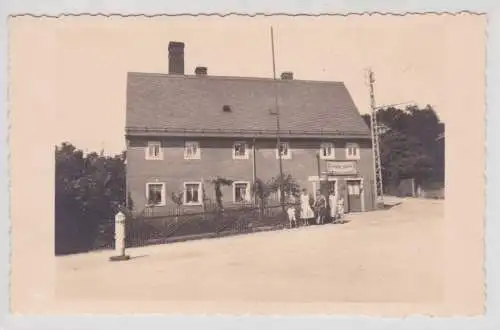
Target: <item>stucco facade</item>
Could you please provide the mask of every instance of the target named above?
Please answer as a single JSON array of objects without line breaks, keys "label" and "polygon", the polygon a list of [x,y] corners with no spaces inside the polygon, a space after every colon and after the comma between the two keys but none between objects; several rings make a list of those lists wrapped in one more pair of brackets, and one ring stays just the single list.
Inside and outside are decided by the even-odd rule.
[{"label": "stucco facade", "polygon": [[[161,187],[161,200],[155,208],[160,211],[176,205],[171,197],[172,193],[177,194],[181,193],[186,194],[186,184],[203,182],[205,197],[215,201],[214,185],[210,182],[213,178],[220,177],[239,183],[241,188],[246,182],[249,188],[256,178],[266,181],[279,175],[279,161],[276,148],[276,139],[267,138],[261,139],[230,137],[141,137],[133,136],[127,138],[127,189],[136,210],[140,211],[148,202],[148,183]],[[347,201],[346,179],[355,180],[361,184],[359,193],[361,202],[357,207],[353,207],[352,211],[368,211],[374,209],[373,186],[373,161],[371,149],[371,141],[367,139],[327,139],[305,138],[283,138],[282,140],[289,148],[288,155],[282,157],[283,174],[291,174],[301,188],[305,188],[313,195],[319,187],[318,178],[337,182],[336,190],[339,194],[344,193]],[[331,162],[348,160],[346,143],[354,143],[359,147],[357,156],[350,161],[355,163],[356,173],[324,175],[327,170],[327,162]],[[235,185],[228,186],[222,186],[223,200],[227,205],[235,202]],[[147,159],[148,144],[152,142],[161,142],[161,150],[157,159]],[[196,142],[199,149],[196,159],[185,159],[186,142]],[[319,158],[321,143],[333,143],[334,151],[328,160]],[[247,151],[245,159],[234,159],[234,142],[245,143]],[[201,209],[201,205],[195,205],[184,200],[182,207],[194,210]]]}]

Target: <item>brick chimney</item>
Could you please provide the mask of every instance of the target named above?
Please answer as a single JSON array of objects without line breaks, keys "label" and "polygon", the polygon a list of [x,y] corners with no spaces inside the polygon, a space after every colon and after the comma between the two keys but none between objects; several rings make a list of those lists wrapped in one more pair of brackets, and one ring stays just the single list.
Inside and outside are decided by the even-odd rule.
[{"label": "brick chimney", "polygon": [[171,41],[168,46],[169,56],[169,74],[184,75],[184,48],[185,46],[183,42]]},{"label": "brick chimney", "polygon": [[198,76],[206,76],[207,74],[207,67],[203,67],[199,66],[195,68],[195,74]]},{"label": "brick chimney", "polygon": [[282,80],[293,80],[293,72],[287,71],[286,72],[282,72],[281,77]]}]

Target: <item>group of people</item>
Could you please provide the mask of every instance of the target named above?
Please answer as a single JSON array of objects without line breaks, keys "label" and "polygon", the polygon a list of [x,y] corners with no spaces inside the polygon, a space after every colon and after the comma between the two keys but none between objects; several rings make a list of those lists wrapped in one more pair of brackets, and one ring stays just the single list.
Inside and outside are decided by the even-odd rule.
[{"label": "group of people", "polygon": [[301,222],[304,225],[309,225],[314,218],[316,224],[322,224],[329,218],[334,222],[342,218],[344,214],[344,199],[342,195],[336,194],[333,190],[329,192],[327,198],[319,189],[316,194],[316,199],[312,199],[310,195],[308,194],[306,189],[303,189],[300,198],[300,203],[297,208],[294,197],[291,197],[287,211],[291,229],[294,224],[296,228],[298,224],[297,217],[297,213],[299,213]]}]

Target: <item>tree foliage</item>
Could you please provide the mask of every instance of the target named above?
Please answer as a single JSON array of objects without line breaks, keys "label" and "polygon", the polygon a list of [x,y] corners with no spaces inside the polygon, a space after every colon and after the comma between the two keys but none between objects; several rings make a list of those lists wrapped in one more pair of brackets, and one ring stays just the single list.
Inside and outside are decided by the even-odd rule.
[{"label": "tree foliage", "polygon": [[212,179],[212,184],[213,182],[214,186],[216,201],[218,208],[222,210],[223,208],[223,199],[222,186],[228,186],[232,185],[233,181],[225,178],[219,177]]},{"label": "tree foliage", "polygon": [[86,155],[69,143],[63,143],[55,148],[55,250],[56,254],[84,251],[91,247],[101,224],[112,221],[119,207],[124,205],[126,196],[125,189],[125,153],[111,157],[93,152]]},{"label": "tree foliage", "polygon": [[296,181],[291,174],[285,174],[285,172],[282,176],[278,175],[272,178],[269,183],[270,187],[273,192],[278,192],[281,187],[285,196],[300,196],[300,187]]},{"label": "tree foliage", "polygon": [[291,174],[283,174],[282,176],[278,175],[272,178],[268,182],[264,182],[261,178],[257,178],[252,186],[252,192],[257,198],[261,204],[265,202],[272,194],[278,192],[281,186],[286,197],[287,196],[300,196],[300,186],[296,181]]},{"label": "tree foliage", "polygon": [[[409,106],[404,109],[391,107],[377,111],[377,124],[383,128],[380,133],[380,148],[383,180],[389,184],[397,185],[402,178],[415,178],[417,182],[432,181],[444,182],[444,141],[437,141],[438,136],[445,131],[444,124],[439,119],[435,111],[430,105],[422,109],[415,106]],[[368,126],[372,126],[370,115],[363,115],[363,118]]]}]

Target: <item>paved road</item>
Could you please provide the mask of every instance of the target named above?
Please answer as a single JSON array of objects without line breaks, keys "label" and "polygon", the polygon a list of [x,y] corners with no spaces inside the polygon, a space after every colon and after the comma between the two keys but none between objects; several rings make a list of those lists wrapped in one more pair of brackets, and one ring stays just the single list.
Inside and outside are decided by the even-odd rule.
[{"label": "paved road", "polygon": [[[57,258],[57,296],[59,300],[76,301],[99,300],[100,308],[94,303],[85,305],[87,312],[103,311],[120,302],[125,309],[146,312],[154,312],[145,307],[147,301],[165,301],[163,312],[174,306],[191,306],[193,312],[216,311],[223,305],[243,306],[250,304],[295,304],[320,303],[329,304],[341,302],[360,303],[377,302],[415,304],[439,302],[442,296],[442,285],[440,233],[444,215],[444,201],[409,199],[389,210],[350,215],[350,223],[342,225],[326,225],[224,238],[131,249],[127,252],[133,257],[130,261],[113,263],[107,261],[110,251]],[[133,300],[135,308],[124,305]]]}]

